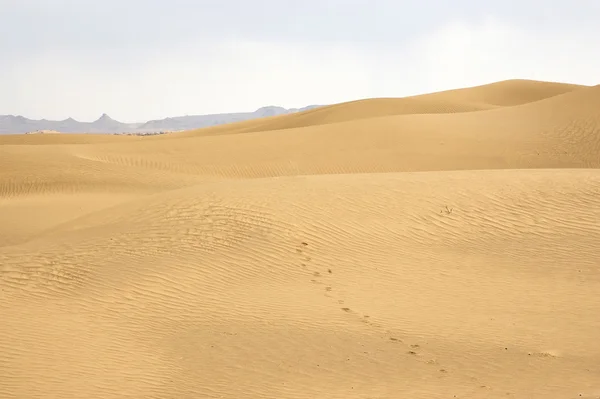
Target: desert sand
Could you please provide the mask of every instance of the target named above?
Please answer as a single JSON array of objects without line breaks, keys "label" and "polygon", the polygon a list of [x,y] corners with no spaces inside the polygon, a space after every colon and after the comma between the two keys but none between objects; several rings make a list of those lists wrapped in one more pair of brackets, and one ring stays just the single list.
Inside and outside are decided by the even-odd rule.
[{"label": "desert sand", "polygon": [[292,114],[160,136],[22,135],[0,137],[0,397],[4,399],[43,398],[295,398],[299,399],[484,398],[600,398],[600,88],[520,79],[481,86],[406,98],[368,99]]}]

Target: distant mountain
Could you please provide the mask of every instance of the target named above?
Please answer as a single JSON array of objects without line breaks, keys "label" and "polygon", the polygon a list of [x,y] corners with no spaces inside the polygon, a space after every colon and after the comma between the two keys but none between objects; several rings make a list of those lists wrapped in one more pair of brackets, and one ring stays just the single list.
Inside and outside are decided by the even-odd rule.
[{"label": "distant mountain", "polygon": [[94,122],[80,122],[70,118],[62,121],[38,120],[31,120],[22,116],[0,115],[0,134],[16,134],[40,131],[55,131],[65,133],[148,133],[153,132],[187,130],[259,118],[299,112],[319,107],[319,105],[313,105],[298,109],[290,109],[274,106],[263,107],[253,112],[234,113],[182,116],[150,121],[144,123],[128,124],[117,121],[104,114]]},{"label": "distant mountain", "polygon": [[215,114],[204,115],[184,116],[149,121],[139,126],[137,130],[141,132],[149,131],[168,130],[187,130],[218,125],[266,117],[305,111],[311,109],[319,107],[317,104],[298,109],[287,109],[275,106],[269,106],[260,108],[254,112]]},{"label": "distant mountain", "polygon": [[104,115],[94,122],[89,123],[85,122],[80,122],[70,118],[61,121],[37,120],[28,119],[21,116],[5,115],[0,115],[0,134],[12,134],[25,133],[45,130],[48,131],[55,131],[65,133],[109,133],[135,130],[135,126],[119,122],[112,119],[106,115]]}]

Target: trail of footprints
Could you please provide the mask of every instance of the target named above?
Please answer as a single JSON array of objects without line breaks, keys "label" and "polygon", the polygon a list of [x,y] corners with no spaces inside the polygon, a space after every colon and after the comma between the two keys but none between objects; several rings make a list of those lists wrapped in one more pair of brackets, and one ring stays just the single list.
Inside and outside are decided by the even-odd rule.
[{"label": "trail of footprints", "polygon": [[[421,346],[415,343],[410,344],[395,336],[392,331],[385,329],[381,324],[374,322],[369,315],[363,314],[345,306],[345,301],[341,295],[336,291],[333,285],[333,279],[334,271],[330,268],[319,271],[318,266],[313,264],[308,242],[303,241],[296,247],[296,252],[299,256],[301,268],[305,270],[310,277],[311,284],[324,286],[324,295],[334,301],[340,306],[340,310],[364,324],[370,328],[377,330],[389,340],[390,344],[402,344],[406,346],[408,355],[415,356],[418,360],[431,365],[439,365],[436,359],[421,360],[420,358],[427,357],[431,357],[431,355],[422,350]],[[440,368],[438,372],[446,373],[446,369]]]}]

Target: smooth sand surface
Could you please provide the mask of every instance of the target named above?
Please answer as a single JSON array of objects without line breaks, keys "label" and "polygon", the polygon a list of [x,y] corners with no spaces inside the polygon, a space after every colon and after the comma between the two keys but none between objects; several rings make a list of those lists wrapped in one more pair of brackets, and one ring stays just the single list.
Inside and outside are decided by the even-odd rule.
[{"label": "smooth sand surface", "polygon": [[0,138],[0,398],[232,398],[370,398],[600,398],[600,87],[517,80],[401,99],[369,99],[293,114],[162,136],[23,135]]}]

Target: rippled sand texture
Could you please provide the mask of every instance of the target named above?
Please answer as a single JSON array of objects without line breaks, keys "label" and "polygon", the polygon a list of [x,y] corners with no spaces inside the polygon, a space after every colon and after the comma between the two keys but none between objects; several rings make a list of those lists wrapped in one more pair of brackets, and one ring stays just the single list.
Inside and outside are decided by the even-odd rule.
[{"label": "rippled sand texture", "polygon": [[600,398],[600,88],[531,81],[506,81],[484,86],[400,99],[372,99],[324,107],[307,112],[155,137],[68,135],[25,135],[0,137],[0,398],[299,398],[413,398]]}]

